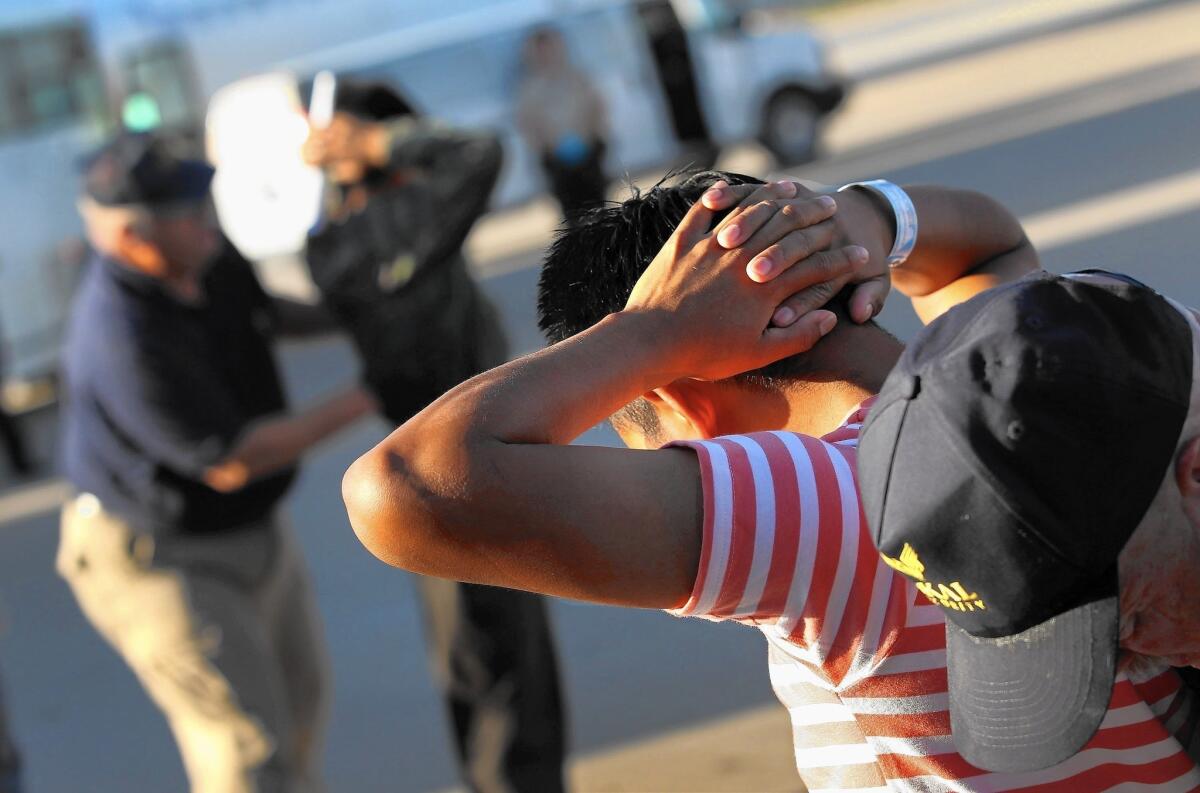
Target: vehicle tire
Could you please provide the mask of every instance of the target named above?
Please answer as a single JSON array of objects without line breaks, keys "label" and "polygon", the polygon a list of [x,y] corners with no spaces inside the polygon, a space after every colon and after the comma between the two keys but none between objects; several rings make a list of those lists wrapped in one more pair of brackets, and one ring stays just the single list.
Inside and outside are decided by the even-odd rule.
[{"label": "vehicle tire", "polygon": [[779,165],[794,165],[812,160],[815,155],[821,113],[813,96],[806,90],[794,87],[781,90],[772,96],[765,107],[760,140],[776,159]]}]

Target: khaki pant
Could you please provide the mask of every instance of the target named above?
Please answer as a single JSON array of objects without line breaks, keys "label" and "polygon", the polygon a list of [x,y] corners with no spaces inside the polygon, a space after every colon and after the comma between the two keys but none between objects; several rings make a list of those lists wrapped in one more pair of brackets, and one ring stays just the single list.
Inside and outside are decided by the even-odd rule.
[{"label": "khaki pant", "polygon": [[125,522],[105,512],[96,497],[84,493],[68,502],[63,511],[57,569],[68,582],[85,616],[130,666],[149,695],[162,710],[176,739],[193,793],[287,793],[320,789],[318,771],[328,707],[328,665],[322,633],[308,577],[288,527],[280,522],[210,535],[155,538],[135,533]]}]

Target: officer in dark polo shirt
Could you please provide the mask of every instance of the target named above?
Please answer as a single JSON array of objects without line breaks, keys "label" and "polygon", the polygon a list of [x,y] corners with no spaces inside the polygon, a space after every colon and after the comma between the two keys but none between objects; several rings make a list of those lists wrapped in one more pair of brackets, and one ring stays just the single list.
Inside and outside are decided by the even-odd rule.
[{"label": "officer in dark polo shirt", "polygon": [[217,233],[208,196],[212,170],[204,163],[178,158],[163,139],[124,135],[102,151],[87,169],[80,210],[96,255],[87,268],[73,308],[64,353],[63,466],[77,493],[64,508],[57,564],[88,619],[124,658],[166,717],[176,738],[193,791],[302,791],[319,786],[318,767],[327,706],[327,663],[321,630],[306,570],[278,506],[295,476],[295,465],[305,450],[373,409],[373,400],[357,386],[302,412],[288,414],[270,343],[276,333],[308,333],[330,325],[318,309],[267,297],[248,266]]}]

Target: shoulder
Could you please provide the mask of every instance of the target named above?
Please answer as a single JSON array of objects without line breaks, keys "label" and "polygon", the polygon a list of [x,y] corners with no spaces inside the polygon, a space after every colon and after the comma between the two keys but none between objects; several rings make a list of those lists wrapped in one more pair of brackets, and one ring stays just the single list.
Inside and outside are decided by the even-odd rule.
[{"label": "shoulder", "polygon": [[705,500],[706,515],[713,520],[715,530],[736,532],[740,524],[799,523],[818,534],[860,532],[858,489],[853,446],[786,431],[775,431],[722,437],[685,444],[697,451]]},{"label": "shoulder", "polygon": [[848,484],[854,487],[853,444],[844,442],[854,440],[857,436],[856,431],[839,431],[823,438],[819,438],[789,431],[775,431],[717,437],[709,440],[685,442],[673,445],[690,447],[697,451],[705,467],[728,469],[737,473],[754,475],[756,484],[768,484],[767,476],[811,474],[815,478],[848,477]]},{"label": "shoulder", "polygon": [[824,614],[823,604],[834,596],[829,570],[853,570],[860,560],[869,562],[854,473],[851,448],[794,432],[764,432],[676,444],[694,449],[699,460],[702,485],[702,551],[700,569],[691,599],[675,614],[767,623],[805,613],[809,607]]},{"label": "shoulder", "polygon": [[159,376],[171,366],[181,350],[187,350],[191,343],[179,334],[179,325],[163,308],[113,284],[80,289],[64,341],[63,365],[69,381],[79,384],[89,383],[109,394],[127,394],[145,381]]},{"label": "shoulder", "polygon": [[134,330],[143,319],[144,307],[127,295],[114,280],[103,272],[103,263],[93,259],[81,281],[73,301],[64,342],[69,362],[73,353],[106,354],[110,351],[126,347],[137,335]]}]

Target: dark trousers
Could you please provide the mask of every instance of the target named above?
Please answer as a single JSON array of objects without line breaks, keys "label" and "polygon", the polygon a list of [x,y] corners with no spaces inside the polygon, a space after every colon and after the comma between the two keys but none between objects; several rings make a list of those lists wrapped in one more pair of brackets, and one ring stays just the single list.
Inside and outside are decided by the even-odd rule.
[{"label": "dark trousers", "polygon": [[20,758],[8,732],[5,708],[2,696],[0,696],[0,793],[20,793]]},{"label": "dark trousers", "polygon": [[455,743],[465,784],[475,793],[559,793],[564,790],[565,729],[556,658],[543,598],[525,592],[424,577],[417,578],[428,637],[428,655],[434,677],[444,695],[455,736]]},{"label": "dark trousers", "polygon": [[16,426],[15,420],[0,406],[0,441],[4,445],[11,467],[17,472],[23,474],[30,472],[31,466],[24,442]]},{"label": "dark trousers", "polygon": [[603,142],[594,142],[585,158],[578,163],[569,165],[562,163],[549,154],[544,156],[542,164],[552,192],[560,205],[565,220],[570,223],[581,213],[604,202],[606,198],[607,179],[603,167],[606,146]]},{"label": "dark trousers", "polygon": [[[472,793],[561,793],[564,789],[565,724],[556,661],[545,602],[541,597],[524,592],[416,576],[427,636],[427,654],[434,680],[443,695],[452,729],[462,778]],[[376,386],[386,418],[400,425],[450,385],[504,362],[508,350],[497,312],[466,277],[465,268],[451,294],[469,299],[466,332],[461,335],[458,364],[443,359],[444,368],[430,371],[420,378],[404,371]],[[395,359],[379,361],[386,353],[387,343],[370,344],[359,342],[368,370],[389,371],[396,367]],[[414,347],[407,355],[430,355],[428,347]],[[419,303],[410,309],[410,315],[419,317],[423,308]],[[382,323],[401,330],[408,326],[395,321]],[[395,317],[403,319],[402,306],[395,307]]]}]

